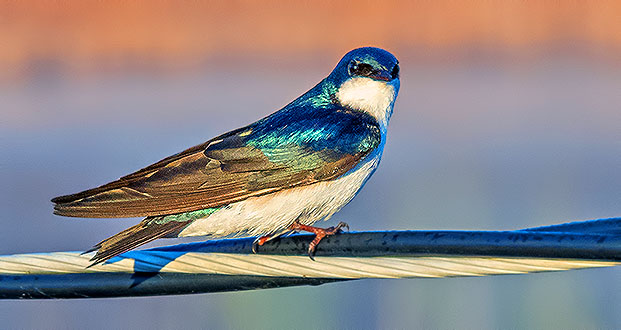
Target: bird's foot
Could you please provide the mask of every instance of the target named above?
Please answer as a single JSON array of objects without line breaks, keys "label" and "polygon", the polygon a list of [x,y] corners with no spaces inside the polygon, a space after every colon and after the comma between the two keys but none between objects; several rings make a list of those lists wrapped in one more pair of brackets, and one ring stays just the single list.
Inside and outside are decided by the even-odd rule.
[{"label": "bird's foot", "polygon": [[258,249],[258,247],[263,245],[264,244],[273,237],[271,236],[273,235],[266,235],[258,238],[253,242],[252,247],[252,251],[255,255],[257,253]]},{"label": "bird's foot", "polygon": [[337,226],[326,228],[320,228],[301,224],[297,221],[290,225],[289,229],[297,232],[301,231],[305,231],[313,233],[316,235],[312,242],[309,244],[308,253],[310,259],[314,261],[314,257],[315,251],[317,246],[324,237],[337,234],[342,232],[342,228],[347,228],[349,231],[349,224],[342,222],[338,222]]}]

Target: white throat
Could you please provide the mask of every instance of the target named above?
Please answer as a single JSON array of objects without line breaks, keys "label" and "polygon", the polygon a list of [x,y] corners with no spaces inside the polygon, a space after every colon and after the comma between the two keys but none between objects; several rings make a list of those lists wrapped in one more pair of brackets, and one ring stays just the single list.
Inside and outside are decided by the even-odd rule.
[{"label": "white throat", "polygon": [[393,106],[397,91],[394,85],[390,83],[382,81],[378,81],[365,77],[356,77],[348,80],[340,87],[336,95],[340,103],[344,106],[363,111],[369,114],[378,120],[383,129],[386,129],[391,115]]}]

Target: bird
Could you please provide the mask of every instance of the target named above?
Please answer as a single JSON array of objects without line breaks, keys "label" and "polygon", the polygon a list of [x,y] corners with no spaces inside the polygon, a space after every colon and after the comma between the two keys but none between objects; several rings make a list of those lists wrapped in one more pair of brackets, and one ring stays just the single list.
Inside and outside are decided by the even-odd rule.
[{"label": "bird", "polygon": [[156,239],[195,236],[203,236],[207,239],[242,237],[257,237],[253,246],[253,252],[266,242],[284,234],[303,231],[314,233],[316,238],[308,246],[308,254],[312,260],[317,246],[324,237],[339,233],[350,226],[342,222],[330,228],[312,227],[317,221],[328,219],[353,199],[378,167],[386,140],[388,126],[400,85],[400,67],[396,57],[382,48],[361,47],[346,53],[327,77],[283,108],[251,124],[228,132],[101,186],[73,194],[53,198],[54,214],[67,217],[105,218],[145,217],[140,223],[100,242],[84,253],[95,251],[91,266],[101,263]]}]

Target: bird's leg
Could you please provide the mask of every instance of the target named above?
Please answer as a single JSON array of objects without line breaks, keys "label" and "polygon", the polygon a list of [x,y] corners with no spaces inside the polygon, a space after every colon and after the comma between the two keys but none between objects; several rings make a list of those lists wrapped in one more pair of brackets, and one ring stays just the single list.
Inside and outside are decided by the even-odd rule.
[{"label": "bird's leg", "polygon": [[290,225],[288,229],[296,232],[301,231],[305,231],[313,233],[316,235],[312,242],[309,244],[308,253],[309,257],[314,261],[314,254],[317,246],[324,237],[340,233],[342,232],[342,228],[346,228],[349,230],[348,224],[341,222],[338,223],[337,226],[326,228],[320,228],[301,224],[297,220]]},{"label": "bird's leg", "polygon": [[271,236],[273,235],[266,235],[258,238],[253,242],[252,247],[252,252],[256,254],[257,252],[258,247],[263,245],[264,244],[273,237]]}]

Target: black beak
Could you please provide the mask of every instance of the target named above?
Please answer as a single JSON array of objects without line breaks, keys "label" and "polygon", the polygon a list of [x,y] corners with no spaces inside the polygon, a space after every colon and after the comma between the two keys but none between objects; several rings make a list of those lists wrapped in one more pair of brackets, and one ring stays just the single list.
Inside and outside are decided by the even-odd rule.
[{"label": "black beak", "polygon": [[388,71],[383,70],[381,71],[377,71],[370,74],[369,77],[370,77],[377,80],[389,81],[391,80],[391,76],[388,72]]},{"label": "black beak", "polygon": [[390,70],[375,70],[368,76],[374,79],[386,81],[390,81],[394,79],[399,78],[399,65],[395,64],[393,68],[389,71]]}]

